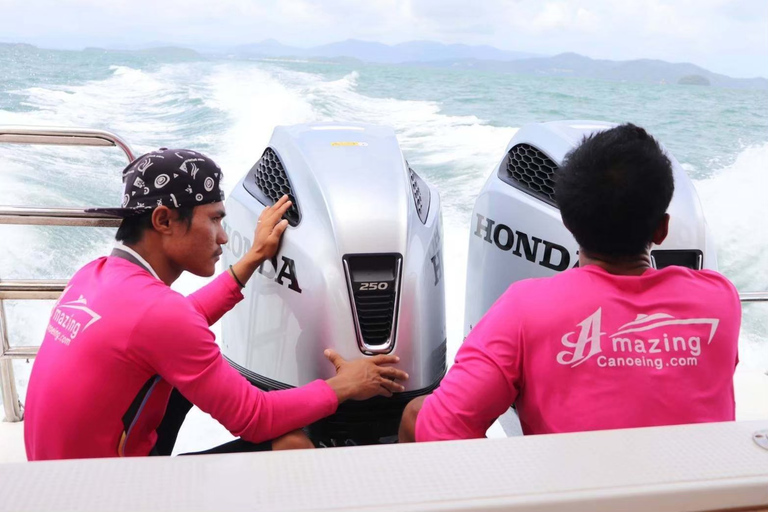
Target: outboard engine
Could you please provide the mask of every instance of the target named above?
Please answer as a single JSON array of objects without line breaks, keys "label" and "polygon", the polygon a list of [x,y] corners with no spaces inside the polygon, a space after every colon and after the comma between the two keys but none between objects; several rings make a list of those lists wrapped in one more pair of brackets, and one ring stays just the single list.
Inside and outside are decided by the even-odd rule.
[{"label": "outboard engine", "polygon": [[398,367],[409,374],[406,391],[390,398],[378,397],[366,401],[342,403],[336,414],[309,427],[309,435],[317,445],[393,443],[404,406],[415,397],[433,391],[446,370],[446,337],[444,283],[442,276],[442,227],[440,199],[437,190],[421,179],[406,162],[391,128],[361,124],[343,125],[323,123],[276,128],[264,153],[226,200],[228,243],[224,251],[224,265],[236,262],[251,245],[257,219],[263,209],[287,193],[293,204],[285,216],[289,222],[276,257],[262,265],[244,290],[245,299],[223,318],[222,351],[228,361],[255,385],[265,390],[285,389],[334,376],[334,369],[322,352],[331,347],[347,360],[394,352],[402,358]]},{"label": "outboard engine", "polygon": [[[554,178],[566,154],[581,143],[584,137],[594,132],[611,128],[616,124],[591,121],[561,121],[528,125],[518,131],[507,146],[504,156],[488,178],[474,206],[470,235],[466,289],[464,331],[466,335],[511,283],[522,279],[550,276],[576,265],[578,261],[578,244],[564,226],[554,196]],[[662,245],[653,248],[651,254],[656,269],[671,265],[681,265],[696,269],[717,267],[715,246],[706,224],[697,194],[691,181],[676,159],[667,152],[673,167],[675,192],[668,210],[672,219],[668,236]]]}]

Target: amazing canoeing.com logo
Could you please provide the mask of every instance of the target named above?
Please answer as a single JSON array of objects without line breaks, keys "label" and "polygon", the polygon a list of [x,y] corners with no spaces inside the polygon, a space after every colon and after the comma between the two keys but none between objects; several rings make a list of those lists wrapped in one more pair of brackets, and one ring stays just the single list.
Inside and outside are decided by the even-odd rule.
[{"label": "amazing canoeing.com logo", "polygon": [[[577,332],[573,331],[562,336],[561,343],[567,349],[557,353],[557,363],[574,368],[594,358],[599,368],[630,367],[646,367],[660,370],[665,367],[697,366],[702,350],[701,326],[709,326],[704,345],[711,343],[719,323],[719,319],[703,318],[679,319],[664,313],[657,313],[649,315],[639,314],[636,319],[621,326],[616,333],[609,335],[601,330],[602,318],[602,308],[598,308],[594,313],[578,324],[578,336],[573,340]],[[606,341],[605,351],[603,345]]]}]

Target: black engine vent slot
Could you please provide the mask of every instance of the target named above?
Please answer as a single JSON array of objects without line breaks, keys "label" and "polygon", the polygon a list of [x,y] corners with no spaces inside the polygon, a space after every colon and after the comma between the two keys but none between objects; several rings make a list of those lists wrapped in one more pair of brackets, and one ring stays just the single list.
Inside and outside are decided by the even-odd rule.
[{"label": "black engine vent slot", "polygon": [[428,186],[410,166],[406,161],[408,167],[410,183],[417,212],[422,223],[425,224],[428,216],[431,200],[431,192]]},{"label": "black engine vent slot", "polygon": [[681,266],[696,270],[701,270],[703,265],[703,253],[699,250],[651,250],[651,256],[655,268],[660,269],[670,266]]},{"label": "black engine vent slot", "polygon": [[289,195],[292,205],[283,217],[288,220],[290,225],[295,227],[301,220],[300,210],[290,182],[285,171],[284,165],[275,151],[268,147],[264,152],[262,156],[250,170],[244,182],[245,187],[249,193],[266,206],[272,205],[284,195]]},{"label": "black engine vent slot", "polygon": [[555,200],[555,182],[558,165],[550,158],[540,150],[529,144],[521,143],[512,147],[508,153],[499,169],[498,175],[501,180],[553,206],[557,206]]},{"label": "black engine vent slot", "polygon": [[399,293],[400,269],[402,258],[399,254],[367,255],[344,255],[344,263],[353,305],[353,311],[360,349],[364,352],[386,352],[392,349],[395,339]]}]

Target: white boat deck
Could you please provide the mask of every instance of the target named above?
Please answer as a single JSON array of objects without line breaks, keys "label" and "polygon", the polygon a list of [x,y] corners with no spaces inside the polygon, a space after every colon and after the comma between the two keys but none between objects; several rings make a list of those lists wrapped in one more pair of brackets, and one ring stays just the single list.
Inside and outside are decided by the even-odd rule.
[{"label": "white boat deck", "polygon": [[490,510],[533,511],[681,511],[768,510],[768,449],[760,447],[753,437],[760,431],[768,435],[768,421],[706,424],[452,442],[169,458],[159,457],[42,462],[0,465],[0,509],[11,511],[166,511],[175,510],[220,511],[260,510],[279,511],[331,510],[362,511]]},{"label": "white boat deck", "polygon": [[0,463],[24,462],[26,459],[23,434],[23,422],[10,423],[8,422],[0,422]]},{"label": "white boat deck", "polygon": [[[737,406],[737,421],[768,420],[768,376],[758,371],[737,371],[734,378]],[[204,450],[234,439],[219,423],[195,407],[190,411],[178,437],[174,454]],[[26,462],[23,437],[23,422],[11,423],[0,421],[0,464]],[[486,435],[491,438],[505,437],[504,430],[519,432],[519,425],[510,425],[510,421],[516,421],[515,417],[509,418],[504,417],[507,421],[496,422]]]},{"label": "white boat deck", "polygon": [[[764,431],[768,440],[768,375],[743,371],[736,373],[737,417],[757,421],[633,429],[504,439],[497,422],[488,435],[497,439],[458,442],[342,448],[290,452],[168,458],[109,459],[26,463],[23,444],[23,423],[0,423],[0,511],[40,511],[269,510],[358,510],[362,511],[425,510],[599,511],[618,510],[688,511],[757,510],[768,511],[768,449],[759,447],[753,439],[755,432]],[[203,412],[193,408],[176,444],[179,452],[204,449],[231,439],[230,434]]]}]

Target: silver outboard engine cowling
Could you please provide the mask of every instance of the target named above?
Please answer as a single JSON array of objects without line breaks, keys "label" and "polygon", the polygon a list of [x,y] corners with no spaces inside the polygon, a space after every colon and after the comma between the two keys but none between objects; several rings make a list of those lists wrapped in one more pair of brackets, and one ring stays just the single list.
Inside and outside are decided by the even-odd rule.
[{"label": "silver outboard engine cowling", "polygon": [[223,318],[222,351],[231,364],[255,385],[265,390],[285,389],[334,376],[334,368],[323,356],[324,349],[332,348],[347,360],[393,352],[401,357],[398,367],[409,374],[405,392],[395,396],[342,404],[335,415],[311,426],[308,433],[319,444],[365,444],[395,440],[401,412],[408,401],[435,388],[445,372],[446,337],[444,284],[441,273],[442,227],[440,200],[437,190],[421,179],[406,163],[392,128],[359,124],[345,125],[323,123],[276,128],[265,152],[227,199],[226,229],[230,238],[223,255],[224,265],[236,262],[250,246],[259,213],[287,193],[294,204],[284,217],[290,221],[275,259],[263,264],[244,290],[245,299]]},{"label": "silver outboard engine cowling", "polygon": [[[510,141],[500,162],[493,170],[475,203],[471,224],[467,273],[464,330],[466,335],[510,284],[521,279],[550,276],[574,266],[578,263],[578,244],[563,224],[554,198],[554,178],[566,154],[580,143],[584,137],[594,132],[611,128],[616,124],[592,121],[563,121],[528,125],[520,129]],[[675,192],[668,210],[671,218],[669,235],[662,245],[653,247],[651,254],[655,266],[681,265],[696,269],[717,267],[715,246],[706,224],[697,194],[690,179],[675,158],[667,152],[673,167]]]}]

